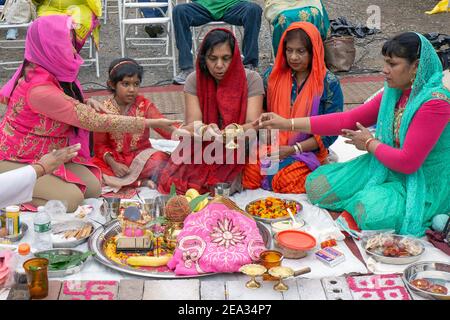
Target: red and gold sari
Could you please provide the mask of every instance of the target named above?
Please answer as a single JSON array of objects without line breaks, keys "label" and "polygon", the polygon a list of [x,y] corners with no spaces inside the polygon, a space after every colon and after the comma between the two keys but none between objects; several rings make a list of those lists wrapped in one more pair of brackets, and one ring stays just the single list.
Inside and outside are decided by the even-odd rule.
[{"label": "red and gold sari", "polygon": [[[134,170],[140,172],[134,172],[136,179],[130,182],[134,186],[138,186],[141,179],[148,179],[152,177],[168,159],[169,155],[164,152],[152,150],[146,151],[152,148],[150,141],[150,131],[147,127],[143,133],[126,133],[120,132],[112,133],[94,132],[94,146],[95,156],[92,161],[101,169],[104,180],[108,185],[108,177],[116,177],[110,166],[105,162],[104,157],[107,153],[111,154],[115,161],[121,163]],[[154,104],[150,101],[142,96],[138,96],[134,104],[132,104],[124,115],[128,116],[152,119],[163,118],[163,116]],[[111,114],[121,114],[120,108],[115,101],[113,97],[104,102],[105,106]],[[155,129],[163,138],[170,139],[171,133],[159,129]],[[141,157],[140,165],[131,166],[133,162],[137,157]]]}]

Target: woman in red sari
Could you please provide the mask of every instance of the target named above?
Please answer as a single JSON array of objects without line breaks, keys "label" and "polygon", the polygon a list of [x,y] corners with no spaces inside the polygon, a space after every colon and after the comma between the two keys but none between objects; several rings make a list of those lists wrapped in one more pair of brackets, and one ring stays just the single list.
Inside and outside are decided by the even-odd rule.
[{"label": "woman in red sari", "polygon": [[[143,133],[109,132],[94,132],[94,146],[95,156],[92,161],[101,169],[104,183],[116,189],[128,185],[137,187],[144,185],[155,188],[151,178],[170,157],[167,153],[152,149],[150,141],[150,131],[147,127]],[[143,69],[135,60],[127,58],[115,59],[110,65],[108,85],[109,90],[113,92],[113,96],[104,102],[104,107],[109,113],[134,117],[141,117],[149,119],[160,119],[164,117],[153,103],[138,93],[143,74]],[[171,131],[155,129],[163,138],[170,139]]]},{"label": "woman in red sari", "polygon": [[[264,91],[262,80],[257,72],[244,69],[236,39],[230,31],[225,29],[214,29],[205,36],[197,58],[196,71],[189,75],[184,88],[185,94],[185,128],[189,134],[187,140],[191,141],[190,137],[221,141],[224,128],[234,126],[245,132],[250,129],[254,129],[252,122],[261,114]],[[201,149],[196,152],[182,150],[181,159],[188,160],[178,164],[173,155],[167,165],[158,176],[158,190],[162,193],[168,193],[172,184],[176,186],[178,193],[183,193],[190,188],[195,188],[201,193],[209,191],[216,184],[222,182],[234,183],[233,186],[240,186],[240,175],[245,162],[235,160],[242,159],[243,154],[242,147],[235,150],[227,148],[222,144],[209,155],[215,160],[208,161],[206,153],[215,142],[203,142]],[[198,159],[201,152],[201,159]]]}]

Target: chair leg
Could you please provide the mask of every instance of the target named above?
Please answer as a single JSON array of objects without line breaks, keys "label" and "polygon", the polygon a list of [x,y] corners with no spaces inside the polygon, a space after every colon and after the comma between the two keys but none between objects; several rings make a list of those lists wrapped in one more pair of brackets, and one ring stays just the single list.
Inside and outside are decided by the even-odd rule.
[{"label": "chair leg", "polygon": [[105,0],[103,1],[104,5],[104,24],[106,24],[108,15],[108,0]]},{"label": "chair leg", "polygon": [[169,24],[171,32],[171,40],[170,38],[171,46],[171,51],[173,70],[173,76],[175,79],[176,75],[177,68],[176,65],[176,60],[175,41],[175,37],[174,30],[173,21],[172,18]]},{"label": "chair leg", "polygon": [[99,61],[99,57],[98,50],[95,50],[95,58],[96,74],[97,78],[100,78],[100,74]]}]

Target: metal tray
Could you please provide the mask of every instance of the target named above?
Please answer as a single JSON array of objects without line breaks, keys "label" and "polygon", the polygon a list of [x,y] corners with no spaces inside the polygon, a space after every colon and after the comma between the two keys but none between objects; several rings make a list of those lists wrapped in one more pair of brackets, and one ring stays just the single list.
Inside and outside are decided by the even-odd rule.
[{"label": "metal tray", "polygon": [[[256,220],[259,221],[266,223],[269,223],[281,221],[290,219],[289,215],[285,217],[273,219],[265,218],[263,218],[250,214],[248,210],[249,206],[256,202],[261,200],[265,200],[267,198],[260,198],[252,201],[247,204],[245,208],[245,211]],[[303,208],[302,204],[299,202],[295,200],[287,198],[282,198],[276,197],[282,200],[295,202],[300,208],[294,216],[295,218],[299,217],[300,213],[300,212]]]},{"label": "metal tray", "polygon": [[[50,278],[63,277],[74,274],[80,271],[89,257],[88,257],[80,264],[76,266],[69,267],[68,269],[60,270],[48,270],[48,277]],[[64,255],[83,254],[83,252],[79,250],[71,249],[52,249],[48,250],[45,250],[39,251],[34,254],[36,256],[40,253],[46,253],[55,252],[58,254]]]},{"label": "metal tray", "polygon": [[450,289],[448,295],[438,294],[419,289],[411,284],[410,281],[417,279],[422,279],[424,278],[437,284],[439,284],[450,288],[450,264],[447,264],[439,262],[419,262],[409,266],[404,270],[403,275],[403,279],[406,284],[411,291],[425,298],[439,300],[450,300]]},{"label": "metal tray", "polygon": [[24,236],[28,230],[28,226],[26,223],[22,222],[20,224],[20,230],[19,234],[15,235],[10,235],[2,237],[0,238],[5,239],[6,239],[12,242],[17,242],[21,240]]},{"label": "metal tray", "polygon": [[[373,257],[376,261],[384,263],[389,264],[399,265],[410,264],[419,260],[423,254],[425,250],[425,248],[420,241],[421,240],[413,239],[421,246],[422,250],[421,253],[415,256],[399,257],[387,257],[383,255],[365,249],[367,241],[367,239],[363,239],[362,241],[362,245],[365,251],[368,255]],[[393,235],[395,239],[408,238],[405,236],[397,235]]]},{"label": "metal tray", "polygon": [[[109,259],[104,253],[103,248],[105,241],[119,233],[121,231],[120,222],[117,220],[113,220],[107,224],[96,229],[89,239],[88,244],[90,250],[95,252],[94,259],[106,266],[113,269],[130,274],[140,276],[154,278],[183,279],[184,278],[193,278],[205,276],[214,275],[214,273],[209,273],[194,275],[176,275],[172,272],[163,272],[149,271],[137,269],[127,266],[121,265]],[[270,248],[271,244],[271,237],[270,232],[262,223],[256,222],[264,242],[266,248]]]},{"label": "metal tray", "polygon": [[[69,221],[52,224],[52,233],[66,230],[70,230],[76,228],[80,228],[86,225],[91,225],[92,227],[91,233],[87,236],[79,239],[75,239],[71,241],[53,241],[53,248],[73,248],[87,241],[90,236],[94,232],[94,228],[93,224],[89,222],[80,221],[72,220],[74,221]],[[53,237],[55,235],[52,235],[52,239]]]}]

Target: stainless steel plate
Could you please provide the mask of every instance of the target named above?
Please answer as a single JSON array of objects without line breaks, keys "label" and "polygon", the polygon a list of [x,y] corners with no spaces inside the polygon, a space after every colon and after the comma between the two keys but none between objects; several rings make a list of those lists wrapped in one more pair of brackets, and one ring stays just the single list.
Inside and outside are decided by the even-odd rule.
[{"label": "stainless steel plate", "polygon": [[[414,240],[417,244],[421,246],[422,250],[421,253],[415,256],[397,257],[387,257],[383,255],[376,253],[366,249],[367,239],[363,239],[362,241],[362,245],[368,255],[373,257],[376,261],[384,263],[389,264],[399,265],[410,264],[419,260],[423,254],[425,250],[425,248],[419,240]],[[395,239],[399,239],[408,238],[405,236],[397,235],[393,235]]]},{"label": "stainless steel plate", "polygon": [[[104,252],[103,249],[105,241],[118,234],[121,230],[120,224],[118,220],[113,220],[107,224],[96,229],[90,237],[88,242],[89,250],[95,252],[94,259],[106,266],[113,269],[130,274],[140,276],[154,278],[183,279],[184,278],[193,278],[205,276],[214,275],[214,273],[208,273],[196,275],[177,275],[172,272],[159,272],[142,270],[119,264],[109,259]],[[270,231],[265,226],[258,222],[256,222],[266,247],[270,249],[271,241]]]},{"label": "stainless steel plate", "polygon": [[[406,284],[411,291],[421,296],[429,299],[444,300],[450,300],[450,264],[443,263],[439,262],[419,262],[409,266],[404,270],[403,275],[403,279]],[[435,284],[443,285],[449,289],[449,293],[446,294],[448,295],[438,294],[419,289],[411,284],[410,282],[416,279],[425,279],[434,283]]]},{"label": "stainless steel plate", "polygon": [[22,222],[21,222],[20,226],[20,230],[19,234],[15,235],[11,235],[2,237],[4,239],[6,239],[12,242],[16,242],[20,241],[28,230],[28,226],[26,223]]},{"label": "stainless steel plate", "polygon": [[60,223],[52,224],[52,234],[53,232],[52,239],[55,233],[66,231],[74,229],[78,229],[87,225],[92,225],[91,233],[85,237],[78,239],[63,241],[53,241],[53,248],[73,248],[87,241],[87,240],[94,231],[94,227],[92,223],[88,222],[80,221],[73,220],[73,221],[62,222]]},{"label": "stainless steel plate", "polygon": [[[260,198],[252,201],[247,204],[245,208],[245,211],[252,216],[255,220],[260,221],[265,223],[269,223],[281,221],[285,220],[290,219],[289,215],[285,217],[273,219],[266,218],[262,218],[257,216],[252,215],[248,210],[250,205],[254,204],[256,202],[261,200],[265,200],[267,198]],[[300,213],[300,212],[303,208],[303,207],[300,202],[297,201],[292,199],[284,198],[278,198],[285,201],[294,202],[300,207],[300,208],[294,216],[295,218],[299,217]]]},{"label": "stainless steel plate", "polygon": [[[62,277],[66,276],[71,275],[80,271],[83,267],[88,258],[87,258],[77,266],[70,267],[66,269],[62,270],[48,270],[48,278]],[[37,256],[42,253],[54,253],[62,255],[84,254],[83,253],[83,252],[79,250],[71,249],[52,249],[48,250],[45,250],[36,252],[34,255]]]}]

